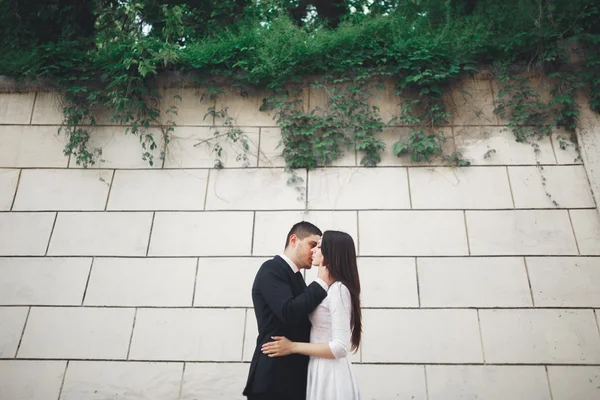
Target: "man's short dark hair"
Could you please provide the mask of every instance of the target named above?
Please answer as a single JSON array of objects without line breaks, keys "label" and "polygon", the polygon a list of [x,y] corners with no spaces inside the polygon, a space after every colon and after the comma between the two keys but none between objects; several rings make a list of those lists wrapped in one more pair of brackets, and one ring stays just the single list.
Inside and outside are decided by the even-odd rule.
[{"label": "man's short dark hair", "polygon": [[322,236],[321,230],[313,224],[304,220],[293,225],[287,236],[286,241],[285,248],[289,246],[291,236],[295,234],[300,240],[301,240],[311,235],[317,235]]}]

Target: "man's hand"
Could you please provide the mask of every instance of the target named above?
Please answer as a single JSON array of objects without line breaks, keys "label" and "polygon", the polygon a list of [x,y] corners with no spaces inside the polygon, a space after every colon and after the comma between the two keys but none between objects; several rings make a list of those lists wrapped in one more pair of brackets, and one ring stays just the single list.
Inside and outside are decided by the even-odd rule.
[{"label": "man's hand", "polygon": [[329,288],[335,281],[335,280],[331,278],[331,277],[327,268],[328,267],[323,266],[319,266],[318,274],[318,278],[322,279],[327,285]]}]

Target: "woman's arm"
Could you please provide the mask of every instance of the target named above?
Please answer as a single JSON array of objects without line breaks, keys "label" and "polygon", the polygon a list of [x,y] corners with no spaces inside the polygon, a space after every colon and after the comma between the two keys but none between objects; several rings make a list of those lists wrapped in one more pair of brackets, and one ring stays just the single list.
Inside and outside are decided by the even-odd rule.
[{"label": "woman's arm", "polygon": [[321,358],[335,359],[335,357],[328,343],[315,343],[293,342],[284,337],[275,336],[271,338],[275,341],[267,343],[262,346],[262,351],[270,357],[274,357],[285,356],[291,354],[301,354]]}]

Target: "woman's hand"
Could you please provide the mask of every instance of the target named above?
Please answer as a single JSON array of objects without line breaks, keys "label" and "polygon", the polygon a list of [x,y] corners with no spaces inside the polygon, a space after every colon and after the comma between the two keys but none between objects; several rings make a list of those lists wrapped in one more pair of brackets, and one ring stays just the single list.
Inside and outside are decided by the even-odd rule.
[{"label": "woman's hand", "polygon": [[262,352],[270,357],[275,357],[286,356],[294,353],[294,343],[285,337],[279,336],[274,336],[271,338],[275,341],[263,344],[262,348]]}]

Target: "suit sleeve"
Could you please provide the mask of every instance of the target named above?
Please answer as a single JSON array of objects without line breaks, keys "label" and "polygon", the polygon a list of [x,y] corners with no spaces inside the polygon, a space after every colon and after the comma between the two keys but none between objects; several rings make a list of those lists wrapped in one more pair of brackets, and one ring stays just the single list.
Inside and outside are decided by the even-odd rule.
[{"label": "suit sleeve", "polygon": [[313,311],[328,294],[318,283],[314,282],[309,285],[304,293],[294,297],[288,278],[283,270],[273,265],[265,265],[261,274],[258,287],[266,302],[270,308],[280,320],[284,324],[296,324],[306,319],[309,313]]}]

